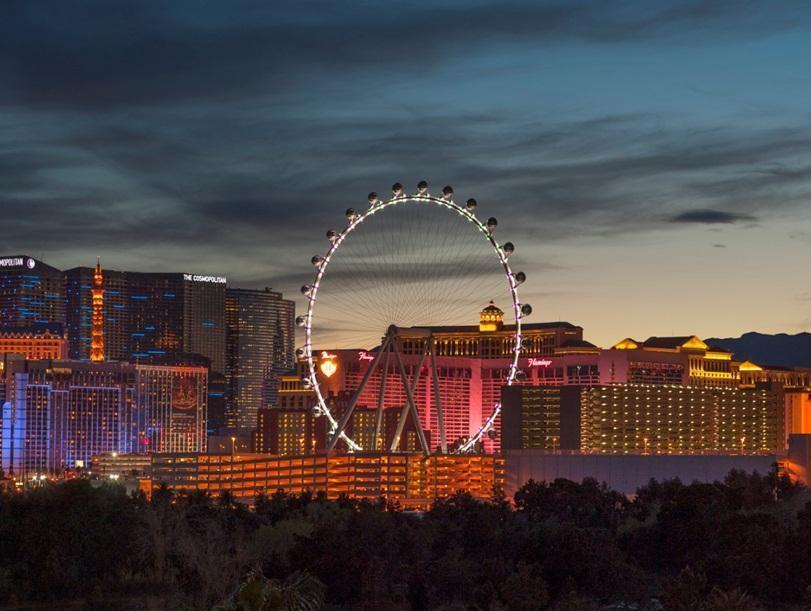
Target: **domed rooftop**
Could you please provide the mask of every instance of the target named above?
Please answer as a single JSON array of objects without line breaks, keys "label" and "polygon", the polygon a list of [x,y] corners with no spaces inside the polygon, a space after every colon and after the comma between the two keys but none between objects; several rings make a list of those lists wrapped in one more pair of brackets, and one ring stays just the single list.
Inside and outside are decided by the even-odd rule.
[{"label": "domed rooftop", "polygon": [[497,331],[502,329],[503,323],[504,312],[493,303],[492,299],[488,305],[481,311],[480,316],[479,330],[483,332],[488,331]]},{"label": "domed rooftop", "polygon": [[488,305],[482,311],[483,315],[484,313],[495,314],[499,314],[503,315],[503,311],[495,305],[493,300],[491,300]]}]

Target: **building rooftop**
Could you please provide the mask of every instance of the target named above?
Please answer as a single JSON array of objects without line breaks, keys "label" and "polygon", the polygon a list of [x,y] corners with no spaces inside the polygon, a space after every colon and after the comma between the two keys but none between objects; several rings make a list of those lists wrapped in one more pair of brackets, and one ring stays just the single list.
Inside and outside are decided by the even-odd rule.
[{"label": "building rooftop", "polygon": [[652,348],[662,348],[677,349],[682,347],[693,339],[699,339],[694,336],[653,337],[649,337],[649,338],[643,342],[642,346]]},{"label": "building rooftop", "polygon": [[64,326],[60,323],[44,323],[36,325],[10,325],[4,326],[0,325],[0,337],[5,338],[54,337],[64,338]]},{"label": "building rooftop", "polygon": [[732,355],[732,351],[722,347],[710,345],[701,340],[698,336],[693,335],[691,336],[652,336],[643,342],[627,337],[616,343],[612,348],[619,350],[649,349],[656,350],[668,350],[679,351],[685,349],[719,353]]},{"label": "building rooftop", "polygon": [[[441,333],[468,332],[475,333],[479,333],[479,325],[462,325],[434,326],[429,325],[425,326],[416,326],[404,328],[404,330],[411,329],[429,329],[434,332]],[[531,330],[554,329],[560,328],[569,329],[580,329],[580,327],[564,321],[558,322],[550,322],[528,323],[522,324],[522,330]],[[513,330],[515,325],[504,324],[503,330]]]},{"label": "building rooftop", "polygon": [[561,348],[592,348],[596,349],[598,347],[592,343],[585,340],[567,340],[561,344]]},{"label": "building rooftop", "polygon": [[499,307],[495,305],[493,301],[490,301],[488,306],[484,307],[482,311],[483,313],[488,312],[486,313],[503,314],[503,312]]},{"label": "building rooftop", "polygon": [[732,354],[734,352],[731,350],[727,349],[727,348],[715,345],[708,345],[708,351],[722,353]]}]

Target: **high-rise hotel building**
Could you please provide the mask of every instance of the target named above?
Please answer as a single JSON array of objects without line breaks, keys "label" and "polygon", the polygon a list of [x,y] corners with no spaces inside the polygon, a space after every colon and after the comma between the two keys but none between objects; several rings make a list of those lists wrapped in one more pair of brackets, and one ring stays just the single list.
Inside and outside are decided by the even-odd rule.
[{"label": "high-rise hotel building", "polygon": [[47,265],[38,260],[26,255],[0,257],[0,327],[43,325],[53,323],[63,323],[65,318],[64,277],[62,271]]},{"label": "high-rise hotel building", "polygon": [[86,466],[93,453],[117,451],[123,453],[136,451],[137,433],[134,415],[134,372],[132,367],[123,367],[116,363],[90,364],[62,361],[22,361],[9,363],[6,375],[8,392],[2,415],[2,465],[5,472],[20,475],[53,472],[66,468]]},{"label": "high-rise hotel building", "polygon": [[283,299],[281,293],[269,290],[229,289],[225,291],[227,359],[226,367],[227,405],[226,419],[228,426],[240,429],[252,429],[256,427],[258,410],[274,403],[278,395],[281,376],[295,367],[294,345],[293,347],[295,307],[294,301]]},{"label": "high-rise hotel building", "polygon": [[705,387],[737,387],[740,383],[739,363],[734,361],[732,352],[724,348],[710,346],[696,336],[651,337],[643,342],[627,338],[620,341],[610,349],[601,351],[598,367],[602,384],[629,383],[652,384],[672,384]]},{"label": "high-rise hotel building", "polygon": [[184,274],[134,273],[128,272],[129,316],[131,331],[131,347],[130,358],[136,362],[164,362],[167,356],[180,353],[199,354],[209,359],[211,370],[222,374],[225,370],[225,277]]},{"label": "high-rise hotel building", "polygon": [[503,389],[503,449],[571,450],[591,454],[649,454],[772,453],[784,451],[786,442],[782,391],[773,385],[760,385],[756,388],[740,388],[716,386],[688,386],[668,384],[624,384],[557,387],[512,387]]},{"label": "high-rise hotel building", "polygon": [[[468,438],[479,430],[500,400],[501,389],[508,375],[512,359],[514,329],[503,322],[503,312],[492,304],[481,310],[479,325],[428,327],[436,344],[438,375],[447,442],[452,445]],[[583,329],[568,322],[542,322],[522,325],[522,334],[526,348],[522,350],[519,366],[526,376],[521,384],[599,383],[597,364],[600,349],[583,340]],[[332,396],[354,392],[359,386],[375,355],[374,350],[326,350],[316,347],[319,355],[327,354],[336,367],[321,371],[321,387]],[[423,374],[413,392],[423,429],[430,433],[431,443],[436,448],[440,444],[437,407],[430,374]],[[425,337],[424,328],[400,330],[402,359],[409,379],[420,367]],[[385,387],[384,408],[401,407],[407,401],[400,375],[394,364],[390,362]],[[376,406],[381,388],[381,376],[377,373],[368,380],[357,406],[362,409]],[[482,441],[486,450],[497,451],[499,447],[501,420],[497,417],[492,432]]]},{"label": "high-rise hotel building", "polygon": [[685,454],[735,451],[749,453],[779,451],[785,447],[786,430],[782,391],[769,384],[742,384],[741,366],[726,349],[711,346],[695,336],[651,337],[643,342],[627,338],[593,355],[594,375],[590,381],[582,377],[561,383],[543,377],[532,387],[502,389],[503,448],[508,449],[575,450],[590,453],[666,453]]},{"label": "high-rise hotel building", "polygon": [[[90,360],[91,349],[93,304],[92,294],[95,270],[90,267],[77,267],[65,271],[65,284],[66,306],[65,319],[67,332],[70,339],[69,358],[84,361]],[[104,269],[103,321],[104,351],[106,360],[126,361],[130,359],[131,330],[128,314],[129,297],[125,272]]]},{"label": "high-rise hotel building", "polygon": [[[176,361],[179,354],[199,354],[209,359],[212,372],[225,373],[225,277],[177,273],[154,273],[124,272],[104,269],[104,337],[105,355],[106,359],[147,363],[163,363]],[[89,361],[91,351],[93,268],[79,267],[65,271],[66,301],[66,319],[70,345],[70,358]]]},{"label": "high-rise hotel building", "polygon": [[206,367],[140,365],[121,362],[94,363],[56,360],[29,361],[8,355],[4,360],[3,374],[0,378],[0,404],[2,408],[0,452],[4,472],[24,477],[88,466],[92,456],[112,452],[128,453],[149,452],[198,452],[206,450],[207,371]]},{"label": "high-rise hotel building", "polygon": [[137,419],[141,443],[151,452],[200,452],[206,449],[206,438],[208,373],[205,367],[189,366],[135,365],[135,398],[137,409]]}]

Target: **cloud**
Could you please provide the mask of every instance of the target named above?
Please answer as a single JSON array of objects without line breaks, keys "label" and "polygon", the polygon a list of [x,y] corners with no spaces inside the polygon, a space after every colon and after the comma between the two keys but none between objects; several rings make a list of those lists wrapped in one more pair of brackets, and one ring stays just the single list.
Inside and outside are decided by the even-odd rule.
[{"label": "cloud", "polygon": [[[435,190],[451,182],[459,199],[478,198],[481,215],[499,217],[498,238],[517,243],[516,259],[528,274],[550,271],[550,251],[566,252],[572,241],[671,230],[685,223],[736,224],[803,212],[811,186],[811,132],[805,119],[787,113],[772,121],[711,120],[669,113],[643,99],[618,109],[608,98],[587,102],[603,85],[575,72],[559,82],[546,67],[570,58],[578,65],[630,45],[629,67],[643,54],[657,62],[678,47],[702,42],[720,46],[792,30],[799,21],[784,5],[738,7],[738,3],[636,3],[617,8],[600,2],[401,4],[396,10],[368,3],[361,9],[341,3],[244,3],[200,8],[198,3],[95,2],[79,5],[12,1],[0,22],[0,201],[6,251],[35,253],[62,267],[92,263],[97,253],[113,268],[158,271],[170,269],[227,275],[234,283],[296,290],[310,275],[309,256],[326,248],[325,230],[344,227],[344,209],[363,206],[369,190],[385,193],[396,179],[411,187],[425,177]],[[549,99],[535,99],[535,79],[573,110],[548,111]],[[638,91],[640,75],[628,71],[629,99],[649,94]],[[583,81],[570,101],[565,81]],[[405,279],[407,269],[391,269]]]},{"label": "cloud", "polygon": [[[0,205],[19,212],[5,219],[8,251],[54,252],[69,266],[82,263],[90,252],[116,250],[121,266],[161,266],[170,258],[189,271],[215,272],[253,284],[279,284],[276,275],[291,276],[290,265],[307,266],[308,257],[325,246],[324,231],[343,227],[345,208],[365,206],[365,195],[372,189],[384,194],[393,180],[401,180],[411,189],[419,178],[429,178],[435,191],[447,182],[453,184],[460,200],[474,195],[480,202],[480,214],[499,218],[499,238],[515,241],[519,258],[529,256],[533,247],[585,236],[612,237],[623,233],[661,230],[687,223],[726,224],[759,220],[759,208],[767,204],[772,216],[802,209],[804,202],[794,190],[811,182],[774,180],[753,199],[743,199],[737,205],[711,181],[727,175],[748,175],[797,156],[811,135],[800,127],[788,138],[784,129],[720,129],[699,133],[661,129],[659,118],[642,115],[608,115],[580,121],[527,121],[520,117],[491,117],[485,122],[475,115],[429,111],[414,118],[340,117],[326,110],[323,116],[305,119],[275,118],[271,115],[231,117],[224,107],[217,116],[162,117],[86,122],[30,142],[0,142],[0,184],[12,185],[0,192]],[[684,201],[701,202],[704,206],[684,210]],[[624,145],[632,133],[633,149]]]},{"label": "cloud", "polygon": [[718,210],[706,209],[694,209],[677,214],[671,218],[671,222],[678,223],[726,224],[735,223],[745,221],[752,221],[756,220],[754,216],[746,214],[740,214]]},{"label": "cloud", "polygon": [[198,3],[180,0],[167,4],[134,1],[111,3],[99,1],[76,4],[37,0],[13,0],[5,5],[0,30],[0,72],[4,86],[0,101],[40,108],[67,108],[82,112],[116,108],[148,107],[173,101],[234,100],[260,92],[276,100],[335,74],[363,72],[378,75],[394,70],[405,77],[436,70],[458,55],[480,56],[497,49],[577,42],[605,45],[651,42],[683,45],[700,40],[755,39],[795,28],[807,12],[788,3],[750,4],[743,10],[733,1],[673,3],[636,2],[620,8],[601,2],[449,2],[400,4],[395,11],[386,5],[366,4],[363,10],[345,3],[235,2],[202,11]]}]

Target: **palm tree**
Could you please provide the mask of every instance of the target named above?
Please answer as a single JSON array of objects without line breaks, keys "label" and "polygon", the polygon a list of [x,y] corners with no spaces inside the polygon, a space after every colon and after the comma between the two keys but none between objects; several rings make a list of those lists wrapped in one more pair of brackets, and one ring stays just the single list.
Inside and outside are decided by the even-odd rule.
[{"label": "palm tree", "polygon": [[727,591],[714,587],[703,606],[706,611],[757,611],[759,608],[750,595],[736,588],[732,590]]},{"label": "palm tree", "polygon": [[254,569],[220,609],[224,611],[317,611],[323,607],[325,596],[325,585],[307,572],[295,572],[283,580],[266,578],[259,569]]}]

